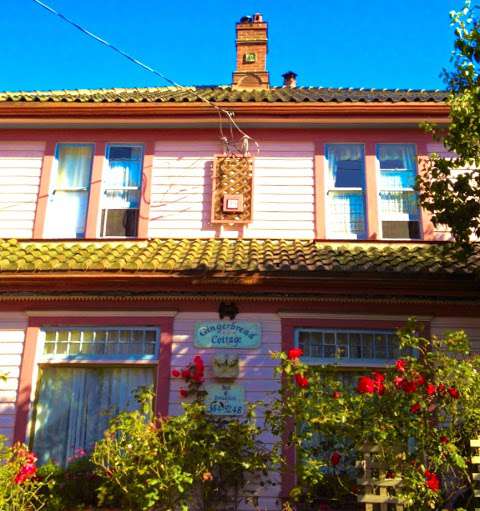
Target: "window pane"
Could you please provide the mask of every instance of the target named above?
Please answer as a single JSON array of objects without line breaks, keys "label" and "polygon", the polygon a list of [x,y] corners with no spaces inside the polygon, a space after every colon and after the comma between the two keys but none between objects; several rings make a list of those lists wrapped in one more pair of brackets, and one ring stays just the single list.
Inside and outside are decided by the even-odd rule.
[{"label": "window pane", "polygon": [[36,404],[36,418],[34,426],[34,449],[41,464],[51,459],[64,466],[77,449],[91,450],[95,442],[101,439],[110,419],[121,411],[136,409],[138,405],[133,396],[133,391],[142,386],[152,386],[154,381],[154,368],[121,368],[117,367],[97,368],[49,367],[42,370],[40,374],[38,400]]},{"label": "window pane", "polygon": [[421,239],[420,230],[420,226],[418,221],[382,221],[382,237],[390,239]]},{"label": "window pane", "polygon": [[107,357],[111,356],[116,357],[123,355],[130,355],[139,356],[155,354],[157,343],[157,331],[152,329],[104,329],[86,328],[82,330],[75,329],[54,330],[46,330],[46,341],[44,345],[44,354],[95,356]]},{"label": "window pane", "polygon": [[328,223],[327,227],[330,235],[340,238],[362,238],[366,237],[364,198],[362,193],[329,192],[328,197]]},{"label": "window pane", "polygon": [[390,214],[398,214],[407,215],[407,219],[414,219],[418,218],[419,211],[418,210],[417,196],[415,192],[389,192],[380,192],[381,206],[381,212],[383,217],[384,217]]},{"label": "window pane", "polygon": [[102,210],[102,216],[101,223],[102,227],[101,236],[122,237],[137,237],[137,230],[139,214],[139,209],[109,209],[107,210]]},{"label": "window pane", "polygon": [[340,188],[344,187],[351,188],[364,188],[363,147],[358,144],[331,144],[327,145],[326,156],[328,163],[330,182],[330,188]]},{"label": "window pane", "polygon": [[381,170],[403,169],[413,171],[416,169],[416,161],[415,146],[412,144],[377,144],[377,155],[380,165]]},{"label": "window pane", "polygon": [[84,237],[89,192],[90,178],[93,155],[93,145],[58,144],[57,149],[57,166],[49,199],[46,222],[45,236],[55,238],[80,238]]}]

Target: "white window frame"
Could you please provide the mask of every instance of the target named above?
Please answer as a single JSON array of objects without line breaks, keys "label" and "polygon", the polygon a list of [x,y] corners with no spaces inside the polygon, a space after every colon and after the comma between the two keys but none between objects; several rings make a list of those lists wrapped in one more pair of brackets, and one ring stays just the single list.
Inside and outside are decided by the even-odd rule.
[{"label": "white window frame", "polygon": [[[418,149],[417,144],[409,142],[396,143],[384,142],[375,142],[375,157],[376,175],[377,189],[376,193],[377,197],[377,210],[378,214],[377,229],[379,239],[389,241],[389,240],[410,241],[422,241],[423,239],[422,216],[420,204],[418,202],[418,218],[417,222],[419,226],[419,232],[420,236],[417,238],[387,238],[383,236],[382,221],[410,221],[410,219],[405,217],[409,215],[399,213],[388,215],[385,217],[382,216],[382,202],[379,193],[391,190],[383,190],[380,186],[382,169],[380,167],[380,161],[378,155],[379,145],[392,145],[405,146],[407,145],[415,147],[415,160],[414,179],[418,174],[418,164],[417,160],[418,154]],[[400,190],[394,190],[398,192],[415,192],[414,188],[403,188]],[[408,169],[400,169],[403,170],[410,170]]]},{"label": "white window frame", "polygon": [[[107,143],[105,147],[105,151],[104,166],[102,172],[102,177],[100,202],[98,212],[99,218],[98,225],[99,225],[97,237],[103,239],[117,238],[132,239],[138,238],[139,218],[137,219],[136,234],[135,236],[113,236],[101,235],[105,231],[107,215],[106,214],[102,224],[102,216],[104,208],[106,204],[106,190],[114,190],[110,188],[106,188],[104,176],[110,165],[110,161],[109,156],[111,147],[120,147],[141,148],[140,186],[138,187],[132,187],[132,186],[115,189],[115,191],[139,191],[139,210],[140,212],[142,197],[142,191],[143,173],[145,153],[145,146],[141,143],[123,143],[117,142],[115,143]],[[126,210],[134,208],[123,208]]]},{"label": "white window frame", "polygon": [[[336,142],[328,142],[324,144],[324,154],[323,158],[324,162],[324,200],[326,215],[326,237],[329,239],[344,239],[361,240],[368,239],[367,195],[366,187],[367,183],[366,168],[366,155],[365,144],[360,142]],[[340,237],[332,232],[331,226],[335,223],[330,216],[329,199],[329,192],[340,193],[358,193],[362,195],[363,199],[364,235],[363,237],[356,237],[345,233],[345,236]],[[328,156],[328,147],[336,145],[352,145],[361,146],[362,154],[363,158],[362,162],[363,168],[363,187],[331,187],[330,170]]]},{"label": "white window frame", "polygon": [[[395,363],[395,358],[388,359],[370,358],[333,357],[331,358],[323,357],[314,357],[302,356],[301,361],[309,365],[314,366],[324,365],[335,366],[341,368],[367,368],[371,367],[380,368],[389,366]],[[307,332],[338,333],[342,332],[378,335],[383,334],[391,335],[395,333],[395,329],[373,329],[351,328],[344,328],[300,327],[294,328],[294,343],[295,347],[299,348],[300,344],[299,340],[301,332]]]}]

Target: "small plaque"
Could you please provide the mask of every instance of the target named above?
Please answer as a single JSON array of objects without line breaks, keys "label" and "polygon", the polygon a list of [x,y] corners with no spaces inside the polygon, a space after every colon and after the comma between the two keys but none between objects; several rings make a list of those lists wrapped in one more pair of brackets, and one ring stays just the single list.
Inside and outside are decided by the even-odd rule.
[{"label": "small plaque", "polygon": [[252,349],[258,348],[261,341],[261,327],[260,323],[253,323],[242,321],[207,321],[196,323],[195,328],[194,343],[195,347],[204,348]]},{"label": "small plaque", "polygon": [[256,53],[250,52],[252,53],[245,53],[244,56],[244,62],[247,63],[255,63],[257,59],[256,57]]},{"label": "small plaque", "polygon": [[245,388],[237,384],[210,384],[206,386],[207,395],[205,401],[207,412],[213,415],[226,416],[242,416],[245,412]]}]

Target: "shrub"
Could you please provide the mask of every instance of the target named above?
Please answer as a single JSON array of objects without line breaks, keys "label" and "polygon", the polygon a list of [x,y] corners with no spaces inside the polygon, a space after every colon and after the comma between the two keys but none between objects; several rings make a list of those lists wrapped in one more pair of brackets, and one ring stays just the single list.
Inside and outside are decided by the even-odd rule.
[{"label": "shrub", "polygon": [[266,480],[270,464],[270,454],[257,439],[261,431],[255,422],[254,406],[250,407],[247,416],[242,420],[220,418],[209,415],[201,402],[185,403],[183,415],[164,418],[154,418],[150,404],[153,396],[150,392],[144,392],[141,398],[142,410],[122,413],[112,421],[104,439],[96,445],[92,459],[102,480],[99,490],[100,503],[110,504],[110,495],[119,496],[122,508],[140,510],[194,510],[237,509],[242,494],[249,493],[249,483]]},{"label": "shrub", "polygon": [[41,494],[42,489],[48,485],[48,481],[42,481],[36,477],[37,468],[35,455],[31,452],[24,445],[17,443],[12,447],[6,446],[6,438],[0,437],[0,509],[3,511],[37,511],[41,509],[45,506],[45,500]]},{"label": "shrub", "polygon": [[416,354],[398,360],[395,366],[381,371],[366,371],[359,377],[355,386],[344,385],[335,376],[335,367],[308,367],[300,361],[298,352],[276,354],[285,383],[267,418],[274,432],[279,433],[286,428],[288,432],[287,442],[297,450],[299,459],[298,484],[292,491],[292,496],[302,500],[314,500],[318,494],[317,490],[327,477],[336,476],[338,481],[357,477],[355,463],[361,458],[360,451],[366,445],[375,445],[379,447],[376,461],[387,469],[386,478],[401,474],[402,484],[398,494],[407,507],[419,511],[440,507],[462,501],[468,501],[472,485],[469,463],[469,440],[478,436],[480,428],[480,412],[478,405],[480,398],[480,362],[478,357],[469,357],[468,341],[463,331],[450,334],[443,339],[435,337],[428,339],[415,334],[411,327],[399,332],[400,346]]}]

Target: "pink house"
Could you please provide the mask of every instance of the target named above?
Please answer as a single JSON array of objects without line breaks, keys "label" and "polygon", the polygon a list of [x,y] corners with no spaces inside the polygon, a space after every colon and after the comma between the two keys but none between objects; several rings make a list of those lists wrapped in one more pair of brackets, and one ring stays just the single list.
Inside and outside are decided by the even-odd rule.
[{"label": "pink house", "polygon": [[[133,405],[131,391],[140,385],[154,384],[158,414],[174,414],[180,412],[179,382],[170,377],[172,368],[182,369],[198,353],[206,359],[208,384],[223,385],[239,405],[233,412],[220,403],[220,413],[241,413],[241,402],[267,397],[279,384],[269,352],[301,345],[310,364],[332,362],[346,368],[384,366],[398,355],[394,330],[414,315],[434,334],[463,327],[475,344],[480,342],[480,297],[474,275],[479,261],[458,262],[447,240],[448,232],[434,229],[427,214],[419,208],[412,185],[425,157],[441,148],[418,128],[421,121],[449,123],[445,92],[416,90],[327,89],[296,86],[294,73],[286,73],[284,87],[270,87],[266,65],[267,25],[258,13],[237,23],[237,58],[231,86],[206,87],[0,92],[0,371],[8,374],[7,382],[0,384],[0,432],[12,439],[29,441],[42,458],[67,459],[76,448],[88,448],[103,432],[107,419],[102,410],[116,411]],[[221,364],[237,362],[240,374],[222,380]],[[272,488],[264,495],[264,507],[274,510],[279,489]],[[235,114],[235,122],[250,139],[237,130],[214,106]],[[291,480],[286,475],[280,487],[287,492]]]}]

